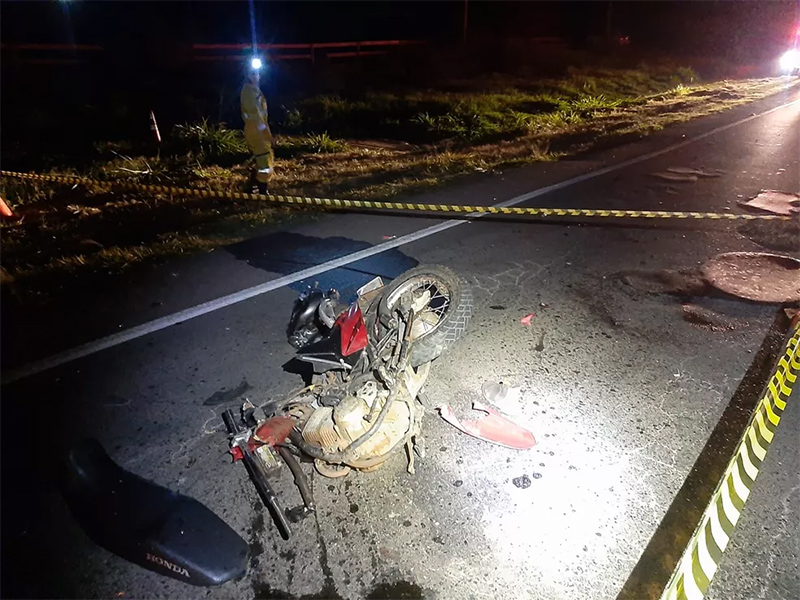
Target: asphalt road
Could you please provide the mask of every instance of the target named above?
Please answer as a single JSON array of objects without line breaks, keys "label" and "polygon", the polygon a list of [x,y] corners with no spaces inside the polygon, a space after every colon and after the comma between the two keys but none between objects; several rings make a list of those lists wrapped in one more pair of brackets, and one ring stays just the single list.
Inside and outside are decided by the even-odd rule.
[{"label": "asphalt road", "polygon": [[[766,338],[776,338],[777,308],[690,289],[669,295],[653,288],[663,270],[692,269],[720,251],[764,249],[731,222],[559,222],[484,218],[454,227],[313,278],[348,293],[376,274],[390,278],[419,263],[443,264],[465,275],[476,293],[476,313],[468,334],[449,355],[435,362],[426,391],[434,402],[447,402],[464,416],[485,381],[506,381],[522,387],[521,401],[499,407],[534,432],[539,444],[527,453],[509,450],[466,437],[431,413],[423,424],[428,454],[411,477],[400,454],[378,471],[333,481],[312,475],[319,512],[296,526],[296,537],[284,543],[263,511],[241,465],[229,465],[220,413],[247,398],[262,402],[297,386],[298,377],[281,368],[292,356],[284,335],[291,304],[304,280],[2,387],[2,584],[5,597],[336,598],[479,598],[588,599],[617,597],[726,412]],[[11,362],[22,362],[132,326],[442,222],[434,219],[347,214],[293,222],[262,237],[200,257],[138,271],[98,298],[79,295],[44,312],[18,312],[3,333],[15,351]],[[94,546],[75,525],[52,483],[52,465],[64,443],[85,435],[96,435],[123,467],[202,501],[248,540],[254,553],[245,579],[201,591],[140,569]],[[739,212],[736,201],[764,189],[800,190],[800,102],[651,158],[523,202],[527,205]],[[798,409],[791,405],[709,595],[712,599],[800,598],[798,571]],[[757,104],[678,126],[630,145],[574,160],[475,177],[424,198],[422,202],[495,203],[675,144],[800,97],[796,88]],[[675,166],[722,170],[722,176],[690,182],[664,181],[652,175]],[[683,303],[713,311],[713,328],[686,321]],[[299,498],[287,473],[275,488],[290,506]],[[536,313],[529,328],[519,323],[527,313]],[[771,229],[761,242],[778,240]]]}]

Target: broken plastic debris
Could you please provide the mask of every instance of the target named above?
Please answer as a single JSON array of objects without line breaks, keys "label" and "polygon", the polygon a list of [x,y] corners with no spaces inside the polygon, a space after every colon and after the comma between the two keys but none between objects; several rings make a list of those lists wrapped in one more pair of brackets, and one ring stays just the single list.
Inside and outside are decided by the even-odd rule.
[{"label": "broken plastic debris", "polygon": [[531,325],[531,319],[535,317],[535,313],[530,313],[520,319],[520,322],[522,325],[529,326]]},{"label": "broken plastic debris", "polygon": [[762,190],[754,197],[745,201],[739,201],[739,204],[747,208],[755,209],[764,211],[779,215],[790,216],[800,213],[800,195],[796,194],[772,190]]},{"label": "broken plastic debris", "polygon": [[668,167],[667,172],[686,175],[694,175],[698,177],[719,177],[724,174],[724,171],[718,169],[712,170],[700,169],[681,167]]},{"label": "broken plastic debris", "polygon": [[537,442],[530,431],[516,424],[496,411],[475,400],[472,409],[486,414],[475,421],[462,421],[457,418],[449,405],[438,406],[438,411],[444,420],[464,433],[482,440],[510,448],[523,450],[532,448]]},{"label": "broken plastic debris", "polygon": [[513,417],[522,414],[522,393],[520,388],[516,386],[511,386],[502,382],[496,382],[486,381],[481,388],[483,398],[487,403],[495,407],[504,413],[508,417]]},{"label": "broken plastic debris", "polygon": [[518,401],[520,396],[521,388],[514,386],[510,386],[502,382],[487,382],[482,384],[482,394],[484,399],[491,404],[502,407],[501,405],[511,401]]},{"label": "broken plastic debris", "polygon": [[296,424],[296,420],[290,417],[276,416],[266,421],[257,427],[253,437],[260,442],[275,446],[282,444],[286,439]]},{"label": "broken plastic debris", "polygon": [[696,175],[688,174],[677,173],[667,172],[660,172],[654,173],[652,175],[659,178],[670,181],[685,182],[696,182],[698,178]]}]

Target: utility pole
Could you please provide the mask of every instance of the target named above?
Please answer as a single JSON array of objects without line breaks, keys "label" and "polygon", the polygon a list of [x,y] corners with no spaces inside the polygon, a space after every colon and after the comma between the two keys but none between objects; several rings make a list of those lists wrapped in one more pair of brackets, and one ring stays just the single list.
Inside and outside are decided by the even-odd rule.
[{"label": "utility pole", "polygon": [[468,0],[464,0],[463,18],[462,41],[463,46],[466,46],[467,40],[468,16]]}]

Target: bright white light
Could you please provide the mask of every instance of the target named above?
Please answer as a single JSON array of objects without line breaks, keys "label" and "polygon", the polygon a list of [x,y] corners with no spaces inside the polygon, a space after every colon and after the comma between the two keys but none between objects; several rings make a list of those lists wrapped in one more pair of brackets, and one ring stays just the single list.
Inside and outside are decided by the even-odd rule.
[{"label": "bright white light", "polygon": [[262,66],[262,62],[260,58],[253,58],[251,61],[251,65],[252,69],[259,70]]},{"label": "bright white light", "polygon": [[800,68],[800,52],[796,49],[791,49],[784,54],[780,59],[779,63],[781,71],[787,72],[791,72],[792,70]]}]

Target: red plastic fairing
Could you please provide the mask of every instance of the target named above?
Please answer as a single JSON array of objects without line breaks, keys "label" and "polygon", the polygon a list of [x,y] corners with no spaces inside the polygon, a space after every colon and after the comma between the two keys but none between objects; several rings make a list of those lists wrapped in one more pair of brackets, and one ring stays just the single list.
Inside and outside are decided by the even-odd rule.
[{"label": "red plastic fairing", "polygon": [[358,305],[354,303],[347,311],[340,314],[335,323],[340,326],[341,334],[341,350],[342,356],[348,356],[365,348],[368,344],[368,339],[366,327],[362,312]]}]

